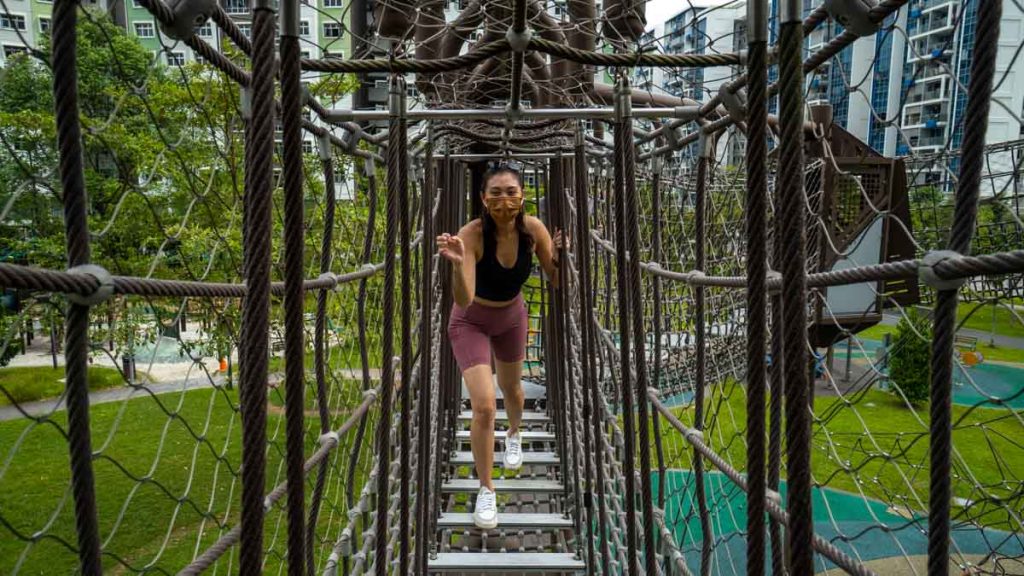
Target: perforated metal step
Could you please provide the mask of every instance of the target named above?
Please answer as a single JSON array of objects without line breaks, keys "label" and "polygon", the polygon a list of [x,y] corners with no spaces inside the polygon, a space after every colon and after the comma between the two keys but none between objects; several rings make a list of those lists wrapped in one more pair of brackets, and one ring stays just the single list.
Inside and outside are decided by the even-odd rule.
[{"label": "perforated metal step", "polygon": [[[533,452],[523,451],[523,465],[537,465],[556,466],[560,465],[560,461],[556,453],[552,452]],[[457,452],[450,458],[450,464],[459,466],[462,465],[470,465],[474,464],[472,452]],[[501,466],[503,461],[504,456],[504,452],[494,452],[494,466]]]},{"label": "perforated metal step", "polygon": [[[570,529],[574,527],[572,519],[561,514],[555,513],[528,513],[500,512],[498,530],[549,530]],[[478,531],[473,522],[471,513],[446,512],[442,514],[438,521],[438,528],[471,528]]]},{"label": "perforated metal step", "polygon": [[[523,430],[519,432],[522,442],[553,442],[557,439],[553,432],[541,431],[533,431]],[[467,443],[471,438],[469,430],[461,430],[456,432],[456,439]],[[496,440],[504,440],[507,435],[507,431],[495,431],[494,435]]]},{"label": "perforated metal step", "polygon": [[469,574],[480,573],[509,572],[519,573],[570,572],[582,571],[586,569],[585,563],[570,553],[517,552],[461,553],[440,553],[428,562],[430,573],[465,573]]},{"label": "perforated metal step", "polygon": [[[493,481],[496,493],[516,493],[520,494],[533,493],[564,493],[564,487],[561,482],[552,480],[524,479],[513,478],[515,479],[498,479]],[[442,493],[477,493],[480,487],[479,480],[470,478],[459,478],[450,480],[442,484]]]},{"label": "perforated metal step", "polygon": [[[550,418],[545,413],[529,411],[524,411],[522,418],[522,422],[533,423],[546,423],[550,422]],[[472,411],[466,410],[459,413],[459,420],[463,422],[468,422],[472,420]],[[495,420],[502,421],[507,421],[508,417],[507,412],[503,410],[496,412]]]}]

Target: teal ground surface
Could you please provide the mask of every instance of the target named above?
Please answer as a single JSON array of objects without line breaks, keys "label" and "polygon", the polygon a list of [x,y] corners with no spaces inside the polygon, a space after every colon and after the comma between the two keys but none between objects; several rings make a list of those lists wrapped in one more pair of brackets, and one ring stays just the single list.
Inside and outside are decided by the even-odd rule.
[{"label": "teal ground surface", "polygon": [[[889,511],[885,503],[856,494],[824,488],[814,488],[812,501],[815,532],[855,559],[867,561],[894,556],[927,554],[927,519],[924,513],[909,519]],[[746,574],[746,544],[743,532],[746,526],[746,496],[723,474],[711,471],[704,476],[713,535],[716,567],[711,573]],[[666,475],[665,492],[666,520],[692,571],[699,574],[701,535],[692,472],[685,470],[669,470]],[[957,526],[952,533],[955,549],[964,554],[986,554],[994,550],[1003,556],[1018,557],[1024,555],[1024,535],[972,526]],[[835,567],[816,554],[816,569],[820,571]],[[659,479],[656,473],[652,475],[652,492],[657,500]],[[787,490],[784,481],[779,488],[784,504]]]}]

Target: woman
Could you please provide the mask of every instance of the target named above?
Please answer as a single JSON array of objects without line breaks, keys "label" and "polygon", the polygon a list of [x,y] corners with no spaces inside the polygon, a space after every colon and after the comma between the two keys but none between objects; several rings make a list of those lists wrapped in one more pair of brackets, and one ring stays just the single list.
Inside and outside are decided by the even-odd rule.
[{"label": "woman", "polygon": [[520,172],[508,167],[496,167],[486,172],[481,197],[485,208],[482,216],[465,225],[456,236],[443,234],[437,238],[439,254],[452,263],[454,303],[448,327],[449,339],[470,396],[473,413],[471,428],[471,446],[480,487],[473,516],[474,522],[479,528],[492,529],[498,525],[496,501],[492,479],[494,426],[496,407],[491,368],[491,354],[493,349],[498,384],[502,389],[509,425],[504,446],[504,469],[515,470],[522,466],[522,448],[519,430],[524,401],[521,376],[527,338],[528,320],[521,288],[532,272],[532,255],[536,254],[543,269],[557,290],[558,286],[557,263],[554,252],[561,245],[561,234],[557,232],[553,241],[543,222],[523,212],[524,195]]}]

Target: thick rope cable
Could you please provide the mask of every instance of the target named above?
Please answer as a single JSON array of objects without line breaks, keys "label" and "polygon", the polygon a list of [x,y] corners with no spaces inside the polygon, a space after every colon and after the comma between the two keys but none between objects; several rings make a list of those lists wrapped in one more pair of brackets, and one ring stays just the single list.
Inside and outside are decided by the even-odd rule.
[{"label": "thick rope cable", "polygon": [[[83,160],[81,127],[79,119],[77,48],[77,3],[70,0],[57,0],[54,6],[52,22],[53,30],[52,63],[54,81],[53,88],[64,218],[65,240],[68,267],[87,265],[91,257]],[[88,370],[89,338],[89,306],[73,302],[68,305],[65,321],[65,393],[72,490],[75,510],[75,526],[78,543],[79,568],[85,576],[97,576],[102,573],[90,427]]]},{"label": "thick rope cable", "polygon": [[[749,78],[746,163],[747,171],[747,194],[744,212],[746,216],[747,329],[747,369],[746,373],[747,393],[747,475],[749,486],[747,494],[747,575],[752,576],[763,574],[765,559],[764,505],[765,481],[765,395],[766,375],[765,362],[767,322],[767,216],[768,210],[767,137],[767,43],[765,39],[752,37],[748,45],[748,59],[747,74]],[[765,8],[766,0],[750,0],[759,3]],[[767,28],[755,21],[752,26]]]},{"label": "thick rope cable", "polygon": [[[395,250],[400,216],[399,197],[401,193],[400,164],[404,159],[399,157],[401,141],[404,137],[402,126],[401,111],[397,109],[400,79],[396,75],[391,78],[391,106],[389,112],[389,146],[387,152],[387,194],[386,198],[387,216],[385,223],[385,246],[386,250],[383,294],[382,335],[382,369],[381,373],[382,393],[380,424],[376,431],[376,453],[381,462],[388,463],[391,457],[391,430],[388,424],[391,419],[392,390],[395,382],[393,365],[394,345]],[[376,513],[377,533],[374,556],[377,576],[388,576],[388,558],[387,538],[379,536],[388,532],[389,525],[388,510],[382,501],[389,492],[389,474],[379,474],[377,489],[378,500]]]},{"label": "thick rope cable", "polygon": [[[627,257],[624,249],[616,252],[616,266],[619,326],[619,361],[622,368],[620,378],[623,426],[626,438],[623,465],[628,471],[635,468],[635,448],[636,438],[634,418],[634,396],[631,388],[630,353],[631,327],[627,280]],[[631,133],[622,110],[624,99],[620,96],[616,103],[619,110],[614,126],[615,150],[614,186],[616,226],[616,238],[620,246],[626,246],[626,220],[625,207],[626,185],[626,148],[632,146]],[[631,473],[625,476],[626,490],[627,560],[626,574],[635,575],[639,569],[636,521],[636,495],[635,478]],[[622,90],[625,82],[620,78],[616,88]],[[639,293],[632,297],[641,297]]]},{"label": "thick rope cable", "polygon": [[[305,238],[301,113],[303,96],[300,84],[299,55],[299,39],[295,30],[284,29],[280,37],[281,67],[281,116],[283,144],[284,242],[285,408],[287,503],[287,555],[289,576],[304,576],[306,555],[304,515],[305,495],[302,468],[304,457],[304,398],[305,378],[304,355],[304,296],[302,288]],[[285,22],[293,17],[291,13],[298,13],[298,0],[284,0]]]},{"label": "thick rope cable", "polygon": [[[646,573],[653,574],[657,572],[653,499],[651,488],[650,429],[650,412],[646,393],[649,380],[648,375],[642,286],[639,258],[634,258],[629,261],[628,277],[629,289],[633,296],[630,300],[633,337],[633,365],[637,375],[632,393],[636,396],[638,407],[642,512],[645,537],[645,563]],[[625,234],[629,253],[640,254],[639,231],[639,201],[636,184],[635,156],[631,138],[623,138],[626,143],[623,153],[626,198],[625,202],[626,214]],[[628,98],[629,84],[624,82],[622,87],[623,93],[623,119],[621,127],[625,134],[632,134],[633,123]]]},{"label": "thick rope cable", "polygon": [[274,118],[273,110],[275,58],[274,53],[276,15],[269,7],[256,6],[253,16],[253,37],[251,111],[246,133],[244,247],[244,274],[248,288],[243,310],[240,344],[240,401],[242,413],[242,482],[239,568],[242,573],[256,574],[262,571],[264,507],[267,381],[267,361],[269,322],[271,241],[271,181],[272,177]]},{"label": "thick rope cable", "polygon": [[[433,333],[431,318],[434,305],[434,281],[423,281],[421,288],[421,303],[420,332],[421,366],[430,368],[421,369],[418,385],[419,400],[418,411],[419,446],[418,491],[424,496],[416,499],[415,570],[420,573],[428,573],[428,555],[433,525],[431,513],[432,491],[438,488],[433,482],[432,467],[438,464],[430,459],[433,427],[437,422],[431,419],[434,381],[431,377],[433,373]],[[434,185],[433,138],[428,138],[424,159],[424,175],[422,180],[421,205],[422,211],[421,218],[424,241],[421,248],[422,278],[426,280],[434,277],[433,237],[434,221],[431,198],[437,197]]]},{"label": "thick rope cable", "polygon": [[[811,574],[813,570],[813,518],[811,508],[811,422],[806,341],[806,242],[803,164],[803,73],[800,61],[802,46],[802,30],[800,21],[780,23],[779,57],[780,113],[779,164],[777,183],[781,195],[780,217],[776,222],[776,237],[785,242],[781,264],[783,301],[784,363],[786,388],[785,404],[786,416],[787,509],[791,519],[787,532],[788,539],[789,569],[793,574]],[[780,14],[786,15],[795,0],[784,0]]]},{"label": "thick rope cable", "polygon": [[[327,313],[327,290],[322,290],[317,293],[314,333],[314,371],[316,383],[317,404],[321,436],[330,432],[330,415],[328,404],[326,369]],[[333,234],[336,205],[336,192],[334,184],[334,162],[332,157],[328,155],[321,162],[325,186],[324,203],[324,222],[319,261],[321,274],[327,273],[330,269],[332,258]],[[319,466],[310,504],[310,508],[306,528],[306,575],[311,576],[315,575],[314,554],[315,533],[327,477],[328,466],[325,460]]]},{"label": "thick rope cable", "polygon": [[[706,328],[707,323],[705,286],[694,286],[694,312],[693,321],[695,336],[695,354],[696,358],[694,388],[694,427],[701,435],[705,427],[705,395],[707,375],[707,350],[708,346]],[[697,272],[702,274],[706,264],[707,187],[709,155],[713,145],[709,137],[701,141],[696,176],[694,231],[695,236],[694,263]],[[700,572],[701,576],[709,576],[711,569],[713,536],[707,501],[707,495],[704,472],[704,460],[694,447],[693,462],[693,473],[700,520],[701,540],[701,549]]]},{"label": "thick rope cable", "polygon": [[[405,115],[406,104],[405,97],[406,92],[404,79],[395,78],[396,88],[399,92],[398,101],[391,104],[399,116],[391,121],[397,124],[397,133],[389,144],[396,147],[400,230],[401,254],[401,316],[400,320],[401,338],[401,386],[400,393],[401,415],[400,440],[400,479],[399,506],[400,511],[399,532],[399,563],[400,573],[405,574],[409,573],[411,521],[411,514],[409,498],[411,478],[410,463],[410,451],[412,428],[412,384],[411,377],[413,361],[412,342],[412,286],[410,253],[411,229],[407,143],[407,123]],[[389,170],[393,168],[389,163]]]},{"label": "thick rope cable", "polygon": [[[950,519],[952,494],[952,398],[953,352],[958,294],[957,288],[937,290],[933,319],[933,335],[931,355],[928,546],[928,572],[930,576],[940,576],[948,573],[951,523]],[[969,254],[977,217],[977,207],[984,164],[984,149],[998,46],[998,31],[1002,10],[1002,0],[979,0],[976,27],[983,33],[977,34],[971,63],[970,80],[966,106],[960,169],[948,249],[959,254]]]}]

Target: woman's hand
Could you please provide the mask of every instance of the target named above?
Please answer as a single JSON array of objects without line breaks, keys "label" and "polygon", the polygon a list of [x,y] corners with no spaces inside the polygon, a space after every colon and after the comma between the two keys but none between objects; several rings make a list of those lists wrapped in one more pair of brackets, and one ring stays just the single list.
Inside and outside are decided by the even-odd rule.
[{"label": "woman's hand", "polygon": [[462,265],[465,252],[465,248],[462,239],[456,235],[455,236],[445,233],[437,237],[438,251],[440,255],[456,265]]},{"label": "woman's hand", "polygon": [[553,246],[556,251],[565,248],[563,249],[569,250],[569,242],[567,237],[564,237],[562,232],[560,229],[556,229],[555,235],[553,239]]}]

